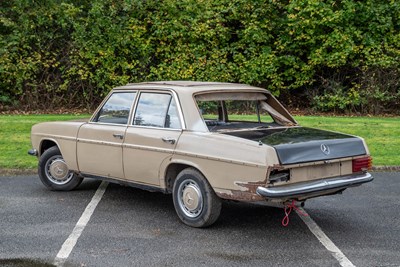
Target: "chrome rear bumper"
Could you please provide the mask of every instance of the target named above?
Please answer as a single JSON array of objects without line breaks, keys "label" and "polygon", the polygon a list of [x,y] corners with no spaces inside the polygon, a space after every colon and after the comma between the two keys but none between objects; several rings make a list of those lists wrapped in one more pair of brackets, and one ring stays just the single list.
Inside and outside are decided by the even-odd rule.
[{"label": "chrome rear bumper", "polygon": [[258,195],[262,196],[269,199],[277,199],[284,198],[282,199],[295,198],[301,196],[313,195],[318,194],[322,194],[322,196],[324,192],[330,193],[335,190],[339,191],[345,189],[349,187],[355,186],[372,181],[374,178],[370,173],[366,172],[366,173],[354,175],[343,176],[326,179],[317,181],[313,181],[283,186],[271,187],[258,187],[256,191]]}]

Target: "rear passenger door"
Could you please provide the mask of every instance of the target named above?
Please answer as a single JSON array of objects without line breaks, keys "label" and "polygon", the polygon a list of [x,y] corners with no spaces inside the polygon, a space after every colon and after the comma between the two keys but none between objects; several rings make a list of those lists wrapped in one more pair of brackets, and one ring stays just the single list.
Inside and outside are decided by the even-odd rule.
[{"label": "rear passenger door", "polygon": [[182,118],[176,97],[172,92],[156,92],[144,91],[139,94],[135,113],[131,123],[126,130],[125,141],[123,147],[123,152],[124,170],[126,179],[144,184],[160,186],[160,182],[159,177],[164,175],[159,173],[160,166],[165,161],[169,160],[173,153],[182,131]]}]

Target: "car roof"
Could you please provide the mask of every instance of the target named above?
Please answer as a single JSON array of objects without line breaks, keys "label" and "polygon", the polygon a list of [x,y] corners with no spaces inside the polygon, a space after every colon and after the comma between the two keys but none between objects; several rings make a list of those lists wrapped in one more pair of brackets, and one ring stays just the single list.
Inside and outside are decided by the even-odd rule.
[{"label": "car roof", "polygon": [[143,90],[172,91],[176,93],[177,100],[180,102],[180,107],[184,116],[186,125],[186,129],[193,131],[208,132],[208,129],[201,117],[198,108],[193,102],[194,96],[202,94],[215,93],[223,93],[227,92],[238,93],[251,93],[256,92],[268,95],[269,103],[276,111],[281,113],[294,123],[296,122],[287,111],[268,90],[261,88],[245,84],[232,83],[214,82],[188,81],[157,81],[153,82],[132,83],[122,86],[114,88],[113,91],[126,90]]},{"label": "car roof", "polygon": [[239,90],[247,90],[268,92],[268,90],[261,88],[252,86],[245,84],[232,83],[214,82],[188,81],[157,81],[153,82],[131,83],[124,86],[113,88],[118,90],[123,89],[151,89],[168,90],[172,89],[180,93],[188,93],[192,94],[194,93],[210,91]]}]

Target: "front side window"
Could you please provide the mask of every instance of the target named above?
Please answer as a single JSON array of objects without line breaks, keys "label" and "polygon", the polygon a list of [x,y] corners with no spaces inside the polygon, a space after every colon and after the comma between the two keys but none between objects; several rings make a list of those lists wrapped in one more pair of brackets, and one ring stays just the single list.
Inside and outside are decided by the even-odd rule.
[{"label": "front side window", "polygon": [[170,94],[152,93],[141,93],[138,103],[133,123],[134,125],[156,127],[178,129],[182,128],[181,127],[177,110],[176,104],[174,98]]},{"label": "front side window", "polygon": [[103,123],[122,124],[127,124],[131,107],[136,95],[136,92],[116,92],[118,93],[113,93],[101,109],[97,115],[94,121]]}]

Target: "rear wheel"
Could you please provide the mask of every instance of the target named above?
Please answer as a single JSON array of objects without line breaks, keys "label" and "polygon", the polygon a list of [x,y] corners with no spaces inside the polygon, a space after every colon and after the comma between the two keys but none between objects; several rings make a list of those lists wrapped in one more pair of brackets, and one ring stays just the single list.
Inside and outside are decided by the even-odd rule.
[{"label": "rear wheel", "polygon": [[74,173],[69,170],[67,165],[64,160],[58,147],[54,146],[45,151],[41,156],[39,161],[38,172],[40,178],[43,184],[51,190],[66,191],[72,190],[78,186],[79,186],[83,179]]},{"label": "rear wheel", "polygon": [[195,169],[191,168],[187,168],[179,173],[174,183],[173,190],[173,200],[176,212],[181,221],[186,224],[193,227],[206,227],[214,223],[219,217],[221,209],[221,201],[215,193],[203,175]]}]

